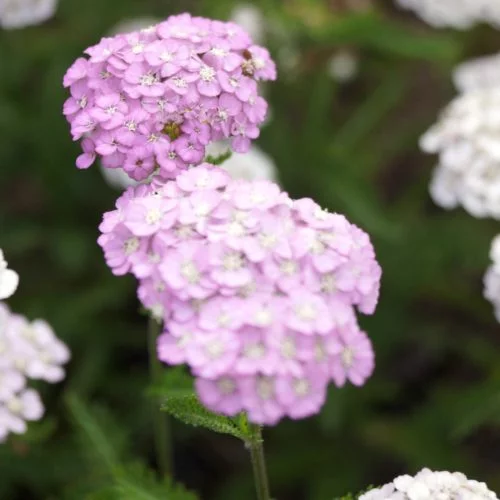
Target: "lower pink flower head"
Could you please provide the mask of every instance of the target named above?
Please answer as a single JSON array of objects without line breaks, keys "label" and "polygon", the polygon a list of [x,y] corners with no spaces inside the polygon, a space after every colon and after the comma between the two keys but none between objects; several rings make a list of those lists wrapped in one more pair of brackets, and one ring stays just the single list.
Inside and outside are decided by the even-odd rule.
[{"label": "lower pink flower head", "polygon": [[103,39],[85,51],[86,57],[79,57],[65,74],[63,82],[70,94],[64,105],[63,112],[70,124],[73,140],[80,141],[83,152],[76,160],[77,168],[87,169],[98,156],[106,168],[122,168],[132,178],[141,182],[155,172],[165,179],[174,178],[179,171],[203,162],[206,146],[211,142],[229,138],[233,151],[248,152],[251,141],[257,137],[267,112],[267,103],[259,94],[258,81],[276,80],[276,67],[267,50],[254,44],[248,34],[239,25],[182,14],[170,17],[158,25],[139,31]]},{"label": "lower pink flower head", "polygon": [[128,189],[117,202],[117,210],[105,214],[99,239],[108,264],[115,274],[132,273],[140,280],[139,297],[144,306],[164,322],[165,330],[158,342],[158,358],[171,365],[187,363],[195,376],[197,392],[202,402],[213,411],[229,415],[245,411],[252,422],[271,425],[284,417],[301,418],[317,413],[324,402],[329,381],[340,387],[349,382],[360,387],[373,372],[374,355],[370,340],[357,324],[356,309],[369,315],[374,311],[379,291],[381,271],[368,235],[341,215],[324,211],[311,199],[293,201],[272,182],[233,180],[222,169],[203,164],[179,174],[177,178],[162,185]]}]

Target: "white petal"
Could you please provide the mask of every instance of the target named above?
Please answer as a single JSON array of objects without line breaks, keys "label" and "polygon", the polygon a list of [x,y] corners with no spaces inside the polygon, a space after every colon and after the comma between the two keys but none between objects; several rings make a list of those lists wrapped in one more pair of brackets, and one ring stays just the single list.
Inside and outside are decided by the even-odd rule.
[{"label": "white petal", "polygon": [[19,276],[14,270],[7,269],[0,272],[0,300],[6,299],[13,295],[17,288],[19,283]]}]

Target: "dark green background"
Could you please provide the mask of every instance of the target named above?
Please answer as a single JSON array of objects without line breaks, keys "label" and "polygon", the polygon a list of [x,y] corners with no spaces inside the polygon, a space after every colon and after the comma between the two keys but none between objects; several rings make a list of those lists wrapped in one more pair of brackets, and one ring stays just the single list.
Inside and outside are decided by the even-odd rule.
[{"label": "dark green background", "polygon": [[[305,0],[283,1],[264,0],[257,2],[270,25],[267,44],[275,57],[290,42],[301,52],[296,73],[279,65],[280,80],[267,88],[274,116],[257,143],[276,160],[283,185],[293,196],[312,196],[331,210],[340,211],[371,234],[384,272],[381,300],[375,315],[361,320],[376,345],[377,372],[362,389],[333,390],[320,416],[309,420],[285,422],[265,432],[270,475],[276,500],[325,500],[392,479],[397,473],[414,473],[423,467],[460,470],[500,491],[500,329],[482,295],[482,276],[487,266],[490,241],[499,229],[496,222],[473,219],[461,210],[446,212],[432,205],[427,188],[434,160],[418,151],[417,139],[435,120],[439,109],[452,98],[451,69],[461,60],[500,49],[500,33],[484,25],[468,32],[431,29],[411,14],[396,11],[389,0],[378,2],[368,14],[335,11],[336,1]],[[0,496],[1,500],[121,498],[96,493],[111,484],[109,475],[93,454],[100,447],[80,436],[79,426],[70,415],[71,395],[79,400],[76,420],[87,421],[82,409],[113,432],[104,432],[100,455],[140,459],[154,468],[149,401],[144,392],[148,382],[145,318],[139,314],[132,277],[113,278],[96,243],[101,214],[112,208],[117,194],[104,183],[97,167],[80,172],[73,165],[80,148],[72,142],[61,110],[65,95],[61,82],[65,70],[86,47],[93,44],[117,22],[139,16],[166,17],[181,10],[226,19],[236,0],[175,1],[157,0],[62,0],[55,18],[40,26],[14,31],[0,31],[0,243],[11,266],[21,274],[21,286],[9,303],[16,312],[47,319],[74,352],[64,384],[40,386],[48,411],[45,419],[0,447]],[[238,441],[174,423],[176,476],[203,499],[242,500],[253,498],[248,456]],[[328,57],[346,45],[360,55],[360,75],[351,83],[340,87],[326,75]]]}]

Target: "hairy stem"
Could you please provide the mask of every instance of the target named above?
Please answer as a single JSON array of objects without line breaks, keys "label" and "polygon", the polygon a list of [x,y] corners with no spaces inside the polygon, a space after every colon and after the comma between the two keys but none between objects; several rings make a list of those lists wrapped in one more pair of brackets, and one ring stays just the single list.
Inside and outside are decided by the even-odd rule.
[{"label": "hairy stem", "polygon": [[[154,438],[158,469],[162,475],[170,475],[173,473],[171,455],[172,455],[170,429],[168,417],[160,411],[160,403],[156,397],[153,402],[152,414],[154,429]],[[157,351],[156,347],[157,339],[161,331],[161,323],[150,316],[148,326],[148,343],[149,357],[150,377],[153,385],[158,384],[162,373],[162,367],[160,362],[157,357]]]},{"label": "hairy stem", "polygon": [[263,443],[262,434],[262,430],[260,426],[253,424],[249,424],[249,427],[251,438],[248,443],[250,450],[253,469],[254,481],[258,500],[271,500],[266,468]]}]

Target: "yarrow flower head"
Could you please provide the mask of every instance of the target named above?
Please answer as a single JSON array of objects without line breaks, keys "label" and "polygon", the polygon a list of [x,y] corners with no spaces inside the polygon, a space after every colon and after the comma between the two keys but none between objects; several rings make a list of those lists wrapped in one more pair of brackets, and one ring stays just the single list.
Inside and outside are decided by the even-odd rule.
[{"label": "yarrow flower head", "polygon": [[438,122],[421,138],[421,148],[426,152],[439,154],[439,163],[434,173],[430,188],[431,195],[436,203],[448,209],[462,205],[472,216],[500,218],[500,136],[499,132],[500,90],[496,88],[480,88],[463,94],[454,99],[443,112]]},{"label": "yarrow flower head", "polygon": [[55,335],[50,326],[42,320],[37,320],[30,323],[27,319],[10,311],[5,304],[0,303],[0,442],[4,441],[10,433],[22,434],[27,430],[27,421],[38,420],[43,416],[44,410],[40,397],[36,391],[25,386],[28,379],[43,380],[52,383],[61,381],[64,377],[64,371],[62,367],[70,358],[69,349]]},{"label": "yarrow flower head", "polygon": [[116,210],[104,215],[99,242],[103,249],[107,263],[115,274],[133,273],[139,280],[138,294],[142,304],[164,323],[165,330],[158,341],[158,356],[163,362],[174,365],[186,363],[196,377],[196,388],[201,401],[214,411],[232,416],[245,410],[253,423],[274,424],[283,417],[302,418],[318,412],[324,401],[329,380],[342,387],[347,381],[359,386],[370,376],[374,366],[374,355],[369,338],[358,326],[354,308],[366,314],[373,314],[378,298],[381,271],[368,235],[341,215],[324,211],[311,199],[292,200],[271,181],[232,180],[225,170],[206,164],[179,173],[176,179],[164,184],[129,188],[118,201]]},{"label": "yarrow flower head", "polygon": [[18,274],[14,271],[8,268],[8,264],[4,257],[3,251],[0,248],[0,300],[4,300],[8,298],[14,294],[18,286],[19,282],[19,278]]},{"label": "yarrow flower head", "polygon": [[448,27],[452,27],[460,29],[468,29],[479,23],[485,22],[496,26],[500,24],[500,5],[495,0],[395,0],[403,8],[412,10],[427,23],[437,28]]},{"label": "yarrow flower head", "polygon": [[399,476],[392,482],[380,488],[373,489],[360,496],[358,500],[429,500],[433,499],[446,500],[497,500],[498,498],[494,492],[490,491],[485,483],[474,480],[469,480],[464,474],[457,472],[453,473],[446,471],[432,471],[428,469],[423,469],[414,477],[407,475]]},{"label": "yarrow flower head", "polygon": [[64,113],[71,125],[73,140],[80,140],[83,152],[77,159],[78,168],[88,168],[99,155],[106,168],[123,167],[129,176],[136,180],[143,180],[155,172],[165,179],[174,178],[179,171],[203,161],[207,144],[215,140],[230,139],[233,151],[242,153],[248,151],[252,140],[259,136],[259,127],[266,117],[267,103],[258,93],[258,82],[276,79],[276,68],[267,50],[254,44],[248,34],[238,25],[183,14],[170,17],[160,24],[135,32],[102,39],[99,43],[85,51],[87,56],[76,60],[64,76],[64,84],[71,93],[64,106]]}]

